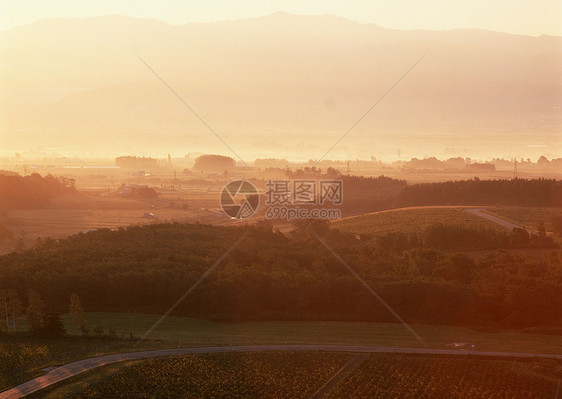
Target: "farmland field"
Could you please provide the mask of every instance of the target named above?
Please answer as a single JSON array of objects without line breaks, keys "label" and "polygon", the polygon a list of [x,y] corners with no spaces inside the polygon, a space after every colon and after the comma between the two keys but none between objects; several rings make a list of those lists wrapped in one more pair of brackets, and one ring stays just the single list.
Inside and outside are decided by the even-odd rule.
[{"label": "farmland field", "polygon": [[543,222],[547,231],[553,231],[552,219],[556,216],[562,217],[562,208],[528,207],[491,207],[484,210],[487,212],[523,226],[529,229],[536,230],[539,223]]},{"label": "farmland field", "polygon": [[[218,207],[217,196],[216,192],[208,193],[202,189],[198,191],[177,191],[172,194],[163,192],[158,199],[133,199],[105,196],[100,193],[79,193],[57,197],[47,207],[36,209],[11,209],[6,211],[6,215],[0,220],[12,233],[12,239],[0,241],[0,255],[14,250],[15,242],[21,239],[26,249],[35,246],[37,238],[61,238],[87,230],[108,228],[113,229],[126,226],[148,224],[157,221],[161,223],[174,221],[185,222],[196,220],[205,223],[212,224],[226,220],[223,216],[209,210]],[[150,212],[158,216],[155,220],[143,217],[145,212]]]},{"label": "farmland field", "polygon": [[388,233],[409,233],[418,232],[432,225],[437,223],[461,225],[472,228],[492,228],[500,231],[504,231],[504,229],[491,222],[464,211],[464,207],[421,207],[417,208],[392,210],[385,211],[337,220],[332,223],[333,227],[343,231],[359,234],[367,234],[376,235]]},{"label": "farmland field", "polygon": [[[518,364],[513,361],[490,359],[463,359],[432,356],[402,356],[378,354],[372,356],[360,366],[331,393],[330,398],[451,398],[552,398],[557,388],[557,380],[529,373],[531,369],[541,367],[533,363]],[[549,365],[553,369],[560,366],[559,362],[555,365]]]},{"label": "farmland field", "polygon": [[198,398],[205,397],[286,398],[309,397],[328,379],[351,358],[349,354],[300,353],[274,353],[222,354],[214,354],[173,357],[169,359],[153,359],[144,361],[121,370],[98,384],[93,384],[75,398],[111,398],[148,397],[171,398],[184,397]]},{"label": "farmland field", "polygon": [[[344,365],[352,358],[353,354],[317,352],[270,352],[266,353],[229,353],[175,356],[167,359],[151,359],[125,365],[116,369],[110,374],[102,369],[88,375],[49,390],[45,397],[52,399],[64,397],[79,398],[114,398],[137,397],[169,398],[230,397],[257,398],[271,397],[280,398],[309,398]],[[469,358],[457,358],[423,355],[385,354],[371,354],[363,363],[342,381],[325,397],[334,398],[553,398],[557,387],[561,363],[555,361],[513,360]]]},{"label": "farmland field", "polygon": [[[413,347],[419,347],[419,343],[402,325],[394,323],[324,322],[253,322],[223,323],[173,316],[166,318],[145,341],[137,345],[138,338],[158,319],[158,315],[110,313],[85,313],[88,330],[97,325],[102,326],[106,335],[109,329],[115,330],[117,337],[97,337],[93,334],[89,337],[68,336],[63,338],[46,338],[27,336],[2,336],[0,346],[0,390],[4,389],[41,374],[42,369],[98,355],[128,352],[147,349],[212,346],[282,344],[329,344]],[[534,334],[515,331],[483,332],[461,327],[412,324],[412,326],[431,348],[450,349],[466,347],[474,344],[477,350],[494,351],[549,353],[562,354],[562,341],[559,335]],[[68,314],[64,318],[67,332],[76,334]]]},{"label": "farmland field", "polygon": [[145,349],[158,349],[170,346],[162,342],[148,341],[136,346],[136,341],[119,340],[107,338],[85,337],[67,337],[63,338],[57,337],[38,337],[18,335],[0,336],[0,391],[42,374],[45,369],[90,357],[107,354]]}]

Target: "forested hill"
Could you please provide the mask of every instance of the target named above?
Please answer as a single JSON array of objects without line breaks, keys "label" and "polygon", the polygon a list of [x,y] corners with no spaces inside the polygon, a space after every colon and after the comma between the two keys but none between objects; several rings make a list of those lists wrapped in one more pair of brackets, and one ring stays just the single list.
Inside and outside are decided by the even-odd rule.
[{"label": "forested hill", "polygon": [[[37,248],[0,257],[0,290],[15,290],[24,302],[30,288],[39,291],[50,312],[68,312],[70,294],[77,292],[86,311],[165,312],[218,259],[247,231],[247,236],[176,310],[176,314],[220,320],[352,320],[395,321],[385,308],[358,282],[318,240],[302,229],[287,235],[272,231],[269,225],[261,223],[256,226],[222,227],[194,224],[166,224],[127,228],[116,231],[102,230],[73,236],[59,241],[47,240]],[[445,324],[495,327],[560,326],[562,318],[562,252],[556,248],[542,261],[514,255],[506,250],[497,250],[478,262],[462,254],[431,248],[422,240],[402,248],[383,240],[359,240],[352,234],[340,233],[322,224],[314,228],[406,321]],[[434,229],[427,233],[430,238],[441,230],[448,235],[449,229]]]}]

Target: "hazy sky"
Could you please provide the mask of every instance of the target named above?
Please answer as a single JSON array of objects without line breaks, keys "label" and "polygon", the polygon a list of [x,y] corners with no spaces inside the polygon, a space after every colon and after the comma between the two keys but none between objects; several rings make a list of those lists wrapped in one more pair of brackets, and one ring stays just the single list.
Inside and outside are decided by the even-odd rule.
[{"label": "hazy sky", "polygon": [[286,0],[282,1],[248,0],[208,0],[204,1],[180,0],[95,0],[0,0],[0,30],[5,30],[17,26],[48,18],[80,18],[110,14],[119,14],[128,16],[159,19],[175,25],[191,22],[207,22],[228,19],[239,19],[266,15],[276,11],[284,11],[297,14],[330,14],[342,16],[363,23],[374,23],[384,27],[400,29],[423,29],[438,30],[460,28],[475,28],[529,35],[549,34],[554,35],[562,35],[562,2],[557,0],[363,0],[334,1],[330,0]]}]

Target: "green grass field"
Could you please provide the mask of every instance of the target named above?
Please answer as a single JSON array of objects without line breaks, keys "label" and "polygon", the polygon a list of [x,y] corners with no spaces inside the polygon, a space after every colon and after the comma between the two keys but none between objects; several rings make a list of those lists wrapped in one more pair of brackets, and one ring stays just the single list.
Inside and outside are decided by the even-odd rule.
[{"label": "green grass field", "polygon": [[364,234],[379,235],[398,232],[409,233],[422,231],[426,228],[437,223],[461,225],[474,228],[492,228],[501,231],[505,230],[494,223],[464,211],[463,208],[416,208],[391,211],[384,211],[377,213],[358,216],[334,221],[331,226],[343,231],[359,234]]},{"label": "green grass field", "polygon": [[[387,346],[416,347],[422,346],[403,325],[396,323],[326,322],[280,322],[282,321],[224,323],[181,317],[170,316],[163,321],[147,339],[161,341],[173,347],[238,345],[283,344],[333,344]],[[530,352],[543,353],[562,353],[562,340],[560,336],[532,334],[520,332],[483,332],[460,327],[413,324],[413,328],[426,342],[429,347],[438,348],[450,348],[453,343],[465,342],[476,345],[477,350],[490,351]],[[88,329],[95,325],[114,329],[117,335],[127,339],[132,334],[139,337],[157,321],[160,315],[108,313],[85,313]],[[75,332],[70,325],[70,316],[66,315],[67,332]]]}]

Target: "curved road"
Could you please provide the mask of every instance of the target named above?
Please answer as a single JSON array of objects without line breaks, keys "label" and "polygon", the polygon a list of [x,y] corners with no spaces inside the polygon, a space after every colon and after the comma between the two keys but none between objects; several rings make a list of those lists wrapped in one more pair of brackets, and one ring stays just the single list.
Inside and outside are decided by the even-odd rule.
[{"label": "curved road", "polygon": [[386,213],[398,211],[422,209],[461,209],[471,214],[488,220],[508,229],[518,228],[522,228],[526,230],[531,234],[536,234],[535,230],[528,229],[523,226],[508,221],[497,216],[486,213],[484,213],[485,207],[479,207],[464,205],[441,205],[433,206],[416,206],[390,209],[373,212],[357,215],[344,217],[336,220],[342,220],[355,218],[383,213]]},{"label": "curved road", "polygon": [[528,229],[522,226],[505,220],[499,217],[485,213],[484,213],[482,208],[472,208],[464,210],[472,214],[486,219],[502,226],[508,229],[519,228],[525,229],[529,234],[533,234],[537,233],[534,230]]},{"label": "curved road", "polygon": [[413,206],[387,209],[371,212],[348,216],[337,219],[335,221],[343,220],[379,214],[392,212],[408,210],[429,209],[444,209],[467,208],[474,208],[474,206],[468,205],[421,205],[419,206]]},{"label": "curved road", "polygon": [[369,353],[397,353],[462,355],[517,358],[542,358],[562,360],[562,354],[534,354],[528,353],[494,352],[452,350],[437,349],[380,347],[364,346],[324,345],[269,345],[267,346],[247,346],[213,347],[186,348],[158,350],[126,353],[102,356],[86,359],[61,366],[39,377],[0,393],[0,399],[13,399],[22,397],[89,370],[112,363],[155,357],[191,354],[237,352],[295,351],[315,351],[338,352]]}]

